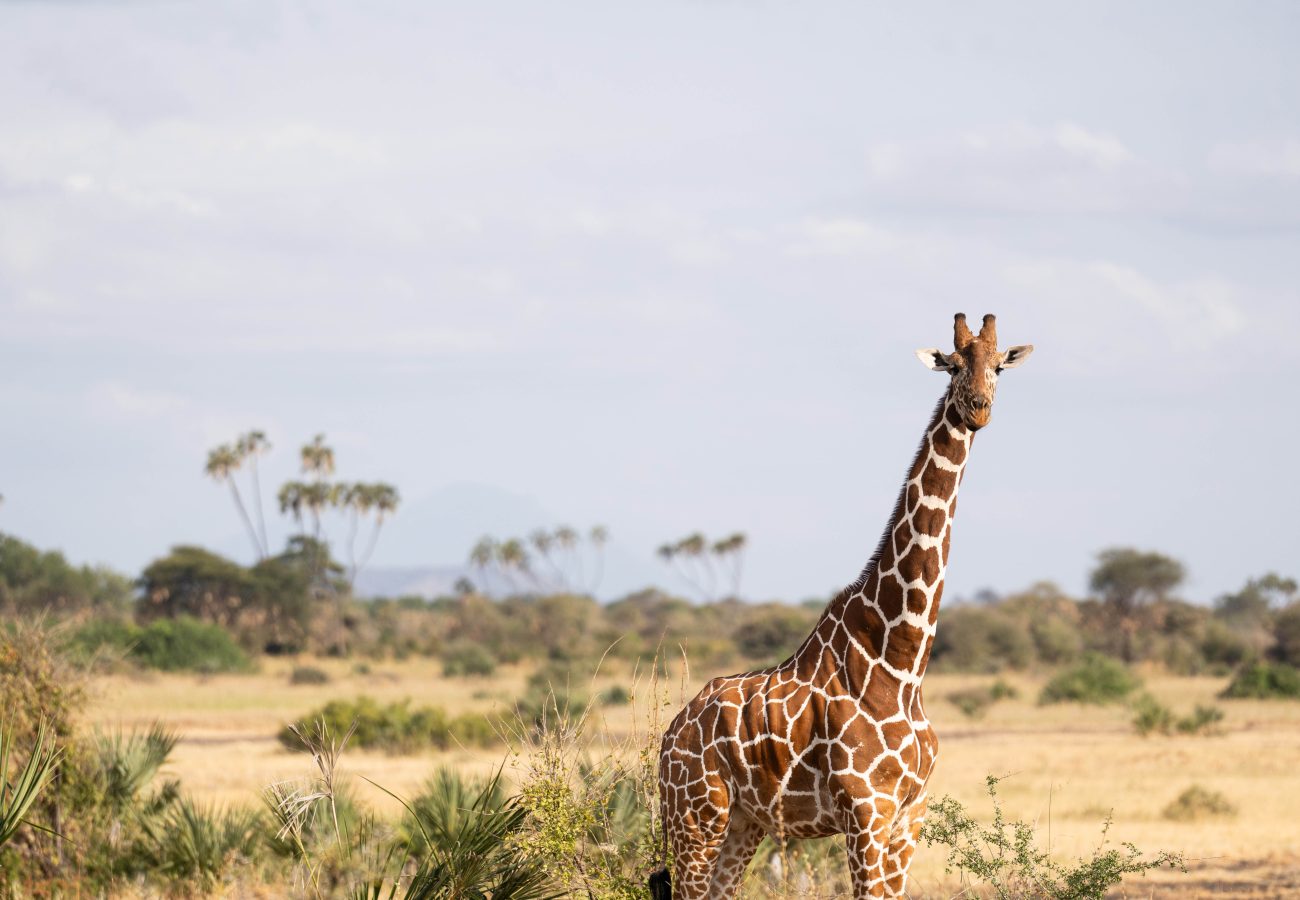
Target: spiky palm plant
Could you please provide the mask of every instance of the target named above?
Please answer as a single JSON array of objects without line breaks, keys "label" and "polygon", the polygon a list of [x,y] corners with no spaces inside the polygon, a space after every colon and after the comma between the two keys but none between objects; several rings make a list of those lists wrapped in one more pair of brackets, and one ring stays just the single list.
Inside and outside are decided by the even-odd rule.
[{"label": "spiky palm plant", "polygon": [[15,739],[11,726],[0,727],[0,845],[7,843],[24,823],[28,812],[39,795],[49,782],[62,759],[62,750],[56,746],[45,721],[41,720],[38,725],[33,747],[28,757],[11,778],[9,774]]}]

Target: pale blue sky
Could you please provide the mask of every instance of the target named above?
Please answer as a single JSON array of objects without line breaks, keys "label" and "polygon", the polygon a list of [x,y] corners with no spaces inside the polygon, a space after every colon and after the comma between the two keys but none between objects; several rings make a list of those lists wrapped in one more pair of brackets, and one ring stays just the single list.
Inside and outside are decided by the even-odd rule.
[{"label": "pale blue sky", "polygon": [[1016,588],[1045,577],[1080,590],[1093,554],[1111,543],[1161,549],[1188,563],[1191,598],[1206,600],[1269,568],[1298,575],[1295,385],[1300,363],[1300,6],[1291,3],[991,4],[255,2],[2,3],[0,16],[0,530],[133,572],[179,541],[247,553],[229,497],[200,475],[206,448],[254,425],[271,433],[268,485],[292,474],[297,445],[323,430],[336,446],[342,477],[395,481],[406,501],[375,556],[380,565],[457,564],[484,528],[503,534],[561,522],[609,525],[617,546],[604,594],[671,578],[652,559],[655,545],[694,529],[749,532],[746,593],[759,598],[826,593],[853,577],[871,551],[942,380],[915,362],[914,347],[950,344],[952,312],[997,313],[1003,343],[1035,343],[1033,360],[1004,377],[991,427],[979,436],[963,490],[949,575],[950,592]]}]

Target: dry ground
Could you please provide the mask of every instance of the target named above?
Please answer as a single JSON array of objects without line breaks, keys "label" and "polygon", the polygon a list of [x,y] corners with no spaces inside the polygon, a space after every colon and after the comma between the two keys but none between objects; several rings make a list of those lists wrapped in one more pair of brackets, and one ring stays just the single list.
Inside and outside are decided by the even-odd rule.
[{"label": "dry ground", "polygon": [[[991,680],[968,676],[930,675],[927,679],[927,709],[939,732],[943,751],[930,789],[935,796],[951,794],[982,815],[991,811],[983,786],[986,774],[1008,775],[999,792],[1008,815],[1036,822],[1043,840],[1063,854],[1083,854],[1098,843],[1104,818],[1112,814],[1111,841],[1131,841],[1144,850],[1166,849],[1186,853],[1191,873],[1156,876],[1130,886],[1131,896],[1300,897],[1300,703],[1215,700],[1223,679],[1147,677],[1146,689],[1180,714],[1197,704],[1217,702],[1227,714],[1218,735],[1139,738],[1130,725],[1131,712],[1121,707],[1036,706],[1039,679],[1011,677],[1021,696],[995,704],[982,718],[968,719],[944,698],[954,691]],[[274,737],[280,726],[331,699],[363,695],[442,706],[452,713],[471,710],[507,712],[522,691],[527,671],[507,668],[489,679],[447,679],[433,660],[372,664],[372,672],[360,674],[349,661],[310,661],[330,673],[331,683],[317,686],[290,686],[291,661],[267,660],[256,676],[106,676],[95,681],[90,719],[103,727],[129,727],[159,720],[182,733],[170,770],[194,796],[223,803],[250,803],[268,782],[307,775],[308,760],[282,749]],[[501,763],[505,751],[457,751],[398,757],[350,750],[343,769],[373,779],[399,794],[410,795],[438,764],[483,772]],[[1193,783],[1225,794],[1240,811],[1233,817],[1176,823],[1161,816],[1163,808]],[[941,853],[921,848],[914,869],[916,885],[928,894],[946,893]],[[632,723],[632,709],[604,709],[610,733],[625,733]],[[359,792],[376,808],[395,812],[395,802],[358,780]],[[629,674],[603,675],[599,683],[633,686]]]}]

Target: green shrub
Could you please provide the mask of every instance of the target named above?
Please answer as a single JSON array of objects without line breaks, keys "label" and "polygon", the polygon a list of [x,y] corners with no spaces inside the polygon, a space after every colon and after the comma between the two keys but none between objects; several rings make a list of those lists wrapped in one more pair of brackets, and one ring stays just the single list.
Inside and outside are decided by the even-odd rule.
[{"label": "green shrub", "polygon": [[1300,670],[1286,664],[1257,661],[1242,667],[1236,674],[1230,683],[1220,696],[1227,699],[1293,699],[1300,698]]},{"label": "green shrub", "polygon": [[320,685],[328,683],[330,679],[329,675],[323,670],[317,667],[309,666],[296,666],[291,672],[289,680],[291,685]]},{"label": "green shrub", "polygon": [[1120,662],[1096,653],[1088,653],[1075,665],[1058,673],[1044,687],[1039,698],[1039,704],[1067,702],[1094,704],[1105,704],[1120,701],[1138,687],[1142,682]]},{"label": "green shrub", "polygon": [[1235,816],[1237,812],[1236,807],[1221,793],[1204,788],[1198,785],[1193,785],[1184,791],[1162,811],[1163,817],[1170,820],[1183,822],[1196,821],[1212,818],[1226,818]]},{"label": "green shrub", "polygon": [[[391,753],[406,753],[433,748],[444,749],[454,746],[491,746],[499,742],[497,731],[485,716],[470,713],[450,719],[442,708],[432,707],[411,708],[408,700],[382,704],[366,695],[352,700],[335,700],[304,717],[300,722],[307,723],[321,722],[330,734],[344,735],[356,725],[350,742],[354,746],[377,749]],[[282,745],[291,750],[307,749],[290,726],[286,725],[277,736]]]},{"label": "green shrub", "polygon": [[936,635],[933,653],[934,662],[946,670],[985,673],[995,673],[1007,668],[1022,669],[1031,664],[1036,654],[1034,642],[1025,623],[998,609],[974,606],[960,606],[945,614]]},{"label": "green shrub", "polygon": [[967,718],[976,718],[983,715],[989,706],[998,701],[1018,696],[1018,691],[1001,678],[987,686],[966,688],[948,694],[946,699],[955,705]]},{"label": "green shrub", "polygon": [[495,673],[497,662],[495,657],[481,645],[467,642],[459,642],[449,646],[442,654],[444,676],[453,677],[481,677],[490,676]]},{"label": "green shrub", "polygon": [[140,629],[128,621],[115,618],[93,618],[70,631],[66,640],[67,651],[75,658],[88,662],[101,656],[126,657],[139,636]]},{"label": "green shrub", "polygon": [[998,778],[988,777],[987,788],[994,810],[992,823],[987,826],[971,817],[960,803],[949,796],[932,803],[920,836],[930,846],[939,845],[947,848],[946,870],[984,884],[988,890],[976,892],[980,896],[990,896],[1003,900],[1017,900],[1024,897],[1045,897],[1060,900],[1099,900],[1129,875],[1141,875],[1159,868],[1184,868],[1181,856],[1163,851],[1148,857],[1131,844],[1123,844],[1121,848],[1107,848],[1106,836],[1111,823],[1107,820],[1103,827],[1102,841],[1089,857],[1068,863],[1055,859],[1037,844],[1034,826],[1022,821],[1007,822],[997,796]]},{"label": "green shrub", "polygon": [[600,693],[599,698],[600,703],[604,706],[626,706],[631,702],[632,696],[629,690],[622,685],[615,684]]},{"label": "green shrub", "polygon": [[156,871],[171,881],[192,880],[206,886],[217,883],[228,869],[253,857],[261,845],[260,836],[262,828],[258,815],[251,810],[237,809],[226,810],[202,806],[184,797],[173,806],[155,837]]},{"label": "green shrub", "polygon": [[1146,736],[1155,733],[1168,734],[1172,732],[1176,721],[1172,710],[1160,703],[1152,695],[1143,693],[1134,704],[1135,715],[1132,724],[1139,735]]},{"label": "green shrub", "polygon": [[187,617],[173,619],[158,619],[141,629],[130,651],[130,658],[145,667],[166,671],[191,671],[209,674],[225,672],[245,672],[252,668],[249,658],[223,628]]}]

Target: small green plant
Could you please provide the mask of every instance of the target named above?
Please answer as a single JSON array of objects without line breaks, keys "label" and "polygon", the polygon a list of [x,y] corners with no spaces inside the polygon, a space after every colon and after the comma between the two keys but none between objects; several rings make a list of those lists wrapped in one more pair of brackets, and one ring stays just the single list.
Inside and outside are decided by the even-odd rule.
[{"label": "small green plant", "polygon": [[289,681],[291,685],[321,685],[329,683],[330,677],[324,670],[313,666],[296,666],[290,673]]},{"label": "small green plant", "polygon": [[969,688],[951,692],[946,698],[961,711],[967,718],[977,718],[983,715],[993,701],[988,691],[982,688]]},{"label": "small green plant", "polygon": [[479,644],[467,642],[461,642],[449,646],[442,654],[444,677],[482,677],[491,676],[496,670],[497,660],[488,650]]},{"label": "small green plant", "polygon": [[920,837],[929,845],[947,847],[946,872],[958,872],[964,880],[984,885],[988,895],[1003,900],[1016,900],[1027,897],[1047,897],[1059,900],[1101,900],[1111,888],[1130,875],[1141,875],[1161,867],[1184,868],[1182,856],[1161,851],[1150,857],[1128,842],[1116,847],[1108,847],[1109,818],[1103,825],[1101,842],[1090,856],[1067,863],[1055,860],[1037,844],[1034,825],[1021,821],[1007,821],[997,796],[998,777],[987,777],[987,791],[993,803],[994,813],[992,823],[985,825],[971,817],[960,803],[949,796],[932,803]]},{"label": "small green plant", "polygon": [[1300,669],[1281,663],[1273,663],[1262,661],[1256,661],[1245,665],[1238,671],[1230,683],[1220,696],[1226,699],[1300,699]]},{"label": "small green plant", "polygon": [[18,768],[12,779],[9,774],[14,743],[14,736],[11,724],[0,728],[0,845],[6,844],[26,821],[27,814],[56,771],[63,752],[56,746],[45,721],[40,720],[32,748],[23,764]]},{"label": "small green plant", "polygon": [[1198,821],[1213,818],[1229,818],[1236,815],[1237,809],[1223,794],[1197,785],[1192,785],[1184,791],[1162,811],[1163,817],[1173,821],[1183,822]]},{"label": "small green plant", "polygon": [[[304,722],[321,721],[332,734],[351,732],[354,746],[377,749],[392,753],[413,752],[430,748],[445,749],[454,746],[493,746],[501,740],[491,721],[481,714],[469,713],[449,718],[443,709],[436,707],[411,708],[409,699],[385,704],[364,695],[352,700],[334,700],[300,720]],[[296,723],[283,727],[278,736],[282,745],[291,750],[306,750],[300,735],[302,727]]]},{"label": "small green plant", "polygon": [[1223,710],[1211,705],[1197,705],[1192,713],[1186,716],[1178,716],[1169,708],[1160,703],[1152,695],[1145,693],[1138,697],[1134,704],[1135,713],[1132,723],[1138,734],[1145,737],[1154,734],[1170,735],[1176,732],[1187,735],[1215,733],[1217,724],[1224,718]]},{"label": "small green plant", "polygon": [[1045,685],[1039,697],[1039,704],[1069,702],[1100,705],[1121,701],[1141,684],[1140,680],[1118,661],[1096,653],[1088,653],[1077,664],[1060,672]]},{"label": "small green plant", "polygon": [[971,687],[955,691],[947,695],[947,699],[956,706],[967,718],[976,718],[982,716],[989,707],[1000,700],[1017,697],[1019,692],[1001,678],[986,687]]},{"label": "small green plant", "polygon": [[156,835],[156,872],[171,880],[193,880],[205,885],[215,884],[231,867],[254,858],[260,846],[261,825],[257,814],[251,810],[235,808],[226,810],[201,805],[187,798],[181,798],[171,807]]}]

